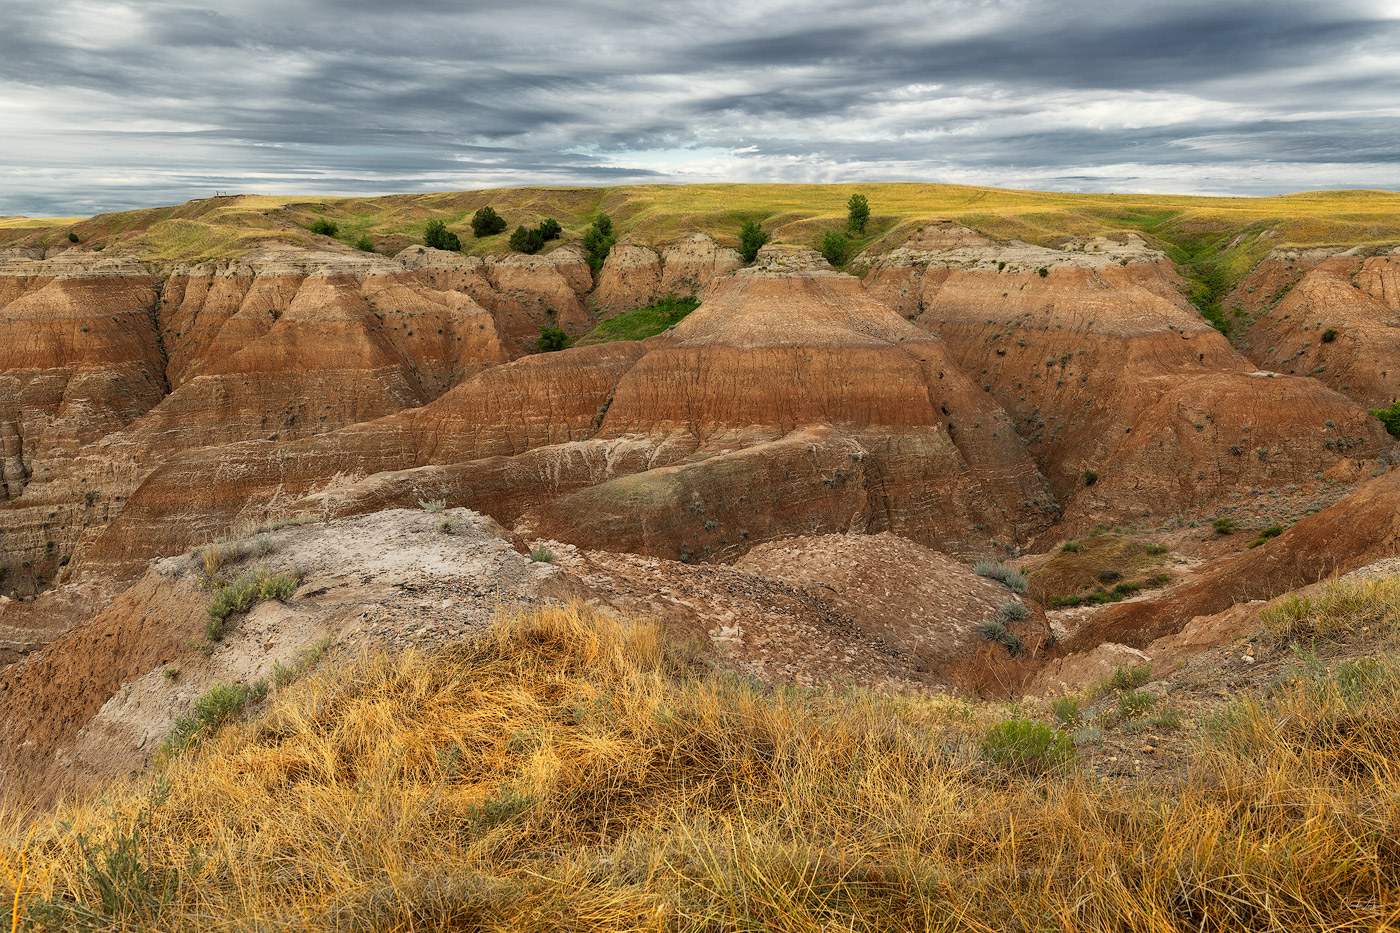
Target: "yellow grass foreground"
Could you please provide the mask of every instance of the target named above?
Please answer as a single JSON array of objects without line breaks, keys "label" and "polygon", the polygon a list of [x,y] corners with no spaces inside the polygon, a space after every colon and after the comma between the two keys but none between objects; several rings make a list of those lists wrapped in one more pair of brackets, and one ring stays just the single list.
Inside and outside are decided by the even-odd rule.
[{"label": "yellow grass foreground", "polygon": [[274,695],[265,714],[167,762],[143,784],[23,825],[12,810],[0,846],[0,915],[18,929],[369,930],[1358,930],[1389,929],[1400,914],[1400,671],[1390,662],[1359,662],[1282,681],[1268,699],[1237,702],[1210,724],[1192,773],[1181,786],[1090,786],[1073,766],[1037,776],[989,765],[980,749],[992,712],[931,697],[771,691],[711,671],[651,625],[564,607],[501,620],[494,636],[433,656],[375,657],[328,668]]}]

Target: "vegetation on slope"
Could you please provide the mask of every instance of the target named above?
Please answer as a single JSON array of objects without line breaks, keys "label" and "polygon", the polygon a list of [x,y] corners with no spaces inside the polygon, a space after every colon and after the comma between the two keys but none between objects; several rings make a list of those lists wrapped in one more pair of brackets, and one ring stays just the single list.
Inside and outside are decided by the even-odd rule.
[{"label": "vegetation on slope", "polygon": [[335,223],[345,244],[368,235],[387,253],[420,242],[428,220],[439,220],[474,254],[504,251],[506,236],[467,237],[475,211],[491,205],[512,228],[558,218],[564,239],[579,240],[599,213],[611,215],[617,234],[647,243],[663,243],[698,230],[737,248],[737,232],[745,221],[758,221],[774,242],[811,246],[828,230],[847,228],[851,195],[865,195],[871,212],[865,236],[856,247],[895,245],[926,222],[953,219],[993,237],[1055,246],[1067,238],[1136,230],[1160,245],[1186,248],[1208,241],[1220,253],[1228,280],[1235,280],[1273,247],[1394,242],[1400,239],[1400,194],[1380,191],[1313,192],[1274,198],[1214,198],[1161,195],[1073,194],[922,184],[815,185],[631,185],[612,188],[532,188],[320,200],[252,195],[204,199],[177,206],[106,214],[83,220],[0,222],[0,246],[59,244],[72,228],[84,244],[156,261],[195,261],[235,256],[269,242],[315,245],[307,229],[319,218]]},{"label": "vegetation on slope", "polygon": [[[930,696],[766,689],[711,669],[655,627],[571,607],[502,619],[491,635],[432,656],[369,657],[308,677],[275,696],[259,720],[225,728],[163,766],[144,783],[33,821],[27,832],[13,810],[0,846],[0,897],[20,908],[19,928],[495,930],[967,930],[1374,929],[1391,925],[1399,912],[1400,668],[1390,659],[1305,669],[1280,681],[1268,696],[1240,699],[1211,721],[1182,784],[1086,781],[1063,734],[1039,719],[996,723],[997,711]],[[1376,616],[1375,593],[1348,596],[1352,610],[1396,627],[1395,599]],[[1125,679],[1115,702],[1136,717],[1144,695]],[[1080,711],[1063,702],[1055,715],[1077,719]]]},{"label": "vegetation on slope", "polygon": [[643,340],[659,334],[678,323],[699,306],[699,299],[693,296],[678,298],[672,295],[646,306],[622,313],[601,323],[578,341],[579,346],[620,340]]}]

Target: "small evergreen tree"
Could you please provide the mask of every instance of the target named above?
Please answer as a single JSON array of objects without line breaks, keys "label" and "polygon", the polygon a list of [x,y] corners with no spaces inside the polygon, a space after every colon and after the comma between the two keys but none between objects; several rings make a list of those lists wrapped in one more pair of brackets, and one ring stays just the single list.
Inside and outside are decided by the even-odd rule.
[{"label": "small evergreen tree", "polygon": [[311,232],[329,237],[335,237],[338,232],[338,227],[335,223],[324,218],[319,218],[309,228]]},{"label": "small evergreen tree", "polygon": [[443,221],[435,219],[429,221],[425,229],[424,240],[425,245],[431,248],[452,251],[458,251],[462,248],[458,235],[446,229],[446,225]]},{"label": "small evergreen tree", "polygon": [[362,234],[357,240],[355,244],[356,248],[363,251],[370,252],[374,252],[374,244],[367,235]]},{"label": "small evergreen tree", "polygon": [[1369,410],[1371,414],[1378,418],[1393,437],[1400,438],[1400,400],[1396,400],[1386,409]]},{"label": "small evergreen tree", "polygon": [[769,236],[756,221],[748,220],[742,226],[739,234],[740,244],[740,251],[746,263],[753,263],[760,248],[768,242]]},{"label": "small evergreen tree", "polygon": [[528,254],[535,254],[544,246],[544,239],[539,229],[531,229],[521,225],[514,232],[507,243],[512,250]]},{"label": "small evergreen tree", "polygon": [[612,223],[609,215],[601,214],[594,219],[593,223],[583,236],[583,244],[590,267],[595,275],[599,272],[617,238],[612,235]]},{"label": "small evergreen tree", "polygon": [[477,210],[471,219],[471,226],[475,237],[479,238],[496,234],[504,231],[507,227],[507,222],[491,206],[487,205]]},{"label": "small evergreen tree", "polygon": [[547,218],[540,223],[537,229],[541,236],[543,242],[548,242],[559,238],[562,234],[562,228],[558,221],[553,218]]},{"label": "small evergreen tree", "polygon": [[848,230],[864,235],[870,215],[870,209],[866,197],[860,194],[852,194],[847,203],[848,215],[847,226]]}]

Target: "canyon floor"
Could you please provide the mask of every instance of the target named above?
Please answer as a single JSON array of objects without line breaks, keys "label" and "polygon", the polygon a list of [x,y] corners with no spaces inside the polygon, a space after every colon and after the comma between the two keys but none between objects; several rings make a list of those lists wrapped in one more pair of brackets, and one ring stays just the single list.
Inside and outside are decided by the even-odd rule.
[{"label": "canyon floor", "polygon": [[[322,200],[237,196],[92,218],[0,223],[0,680],[0,916],[32,929],[1096,929],[1381,929],[1399,918],[1400,454],[1400,195],[1326,191],[1272,199],[1067,195],[922,185],[561,188]],[[470,232],[471,213],[490,203],[514,225],[557,219],[563,235],[530,256]],[[836,267],[816,249],[858,189],[874,211]],[[589,253],[583,234],[605,212],[617,238],[605,257]],[[751,218],[771,236],[751,258],[739,253],[738,226]],[[421,244],[429,219],[460,235],[460,252]]]}]

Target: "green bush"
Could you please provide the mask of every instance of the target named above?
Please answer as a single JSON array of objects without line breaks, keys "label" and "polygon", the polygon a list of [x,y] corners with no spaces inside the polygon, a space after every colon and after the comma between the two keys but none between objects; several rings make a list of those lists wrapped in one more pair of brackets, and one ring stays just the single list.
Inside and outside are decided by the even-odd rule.
[{"label": "green bush", "polygon": [[540,335],[536,342],[536,348],[538,352],[553,352],[565,349],[571,345],[574,340],[560,327],[553,324],[540,325]]},{"label": "green bush", "polygon": [[1239,523],[1234,519],[1225,517],[1216,518],[1212,523],[1212,527],[1218,534],[1225,535],[1231,535]]},{"label": "green bush", "polygon": [[836,268],[843,266],[847,260],[850,248],[850,241],[846,234],[832,230],[824,234],[819,246],[819,251],[829,264]]},{"label": "green bush", "polygon": [[852,194],[848,200],[847,205],[848,210],[847,229],[858,234],[864,235],[870,216],[870,210],[867,199],[863,194]]},{"label": "green bush", "polygon": [[246,612],[259,601],[270,600],[285,601],[293,595],[298,585],[296,577],[287,572],[270,573],[266,571],[257,571],[242,575],[237,580],[219,586],[214,598],[206,609],[209,620],[206,626],[206,637],[211,642],[220,641],[225,633],[228,621],[233,615]]},{"label": "green bush", "polygon": [[534,562],[538,562],[552,564],[556,562],[556,555],[542,544],[537,544],[532,549],[530,553],[530,559]]},{"label": "green bush", "polygon": [[1037,272],[1040,277],[1044,278],[1048,277],[1049,271],[1047,267],[1043,266],[1037,269]]},{"label": "green bush", "polygon": [[508,242],[511,249],[527,254],[534,254],[539,252],[547,242],[558,238],[562,232],[562,226],[555,220],[549,217],[534,228],[528,228],[522,225],[512,234]]},{"label": "green bush", "polygon": [[1076,540],[1070,540],[1062,544],[1061,552],[1077,553],[1082,550],[1082,545],[1080,541]]},{"label": "green bush", "polygon": [[1093,470],[1086,469],[1083,473],[1083,477],[1084,485],[1087,487],[1093,486],[1097,481],[1099,477],[1097,473]]},{"label": "green bush", "polygon": [[475,237],[480,238],[503,232],[507,227],[507,222],[491,206],[487,205],[477,210],[471,219],[471,226]]},{"label": "green bush", "polygon": [[1393,437],[1400,438],[1400,400],[1396,400],[1386,409],[1369,410],[1371,414],[1378,418]]},{"label": "green bush", "polygon": [[338,232],[338,225],[328,219],[320,218],[311,224],[309,230],[313,233],[330,237],[335,237]]},{"label": "green bush", "polygon": [[371,239],[366,235],[362,234],[356,241],[354,245],[359,250],[367,252],[374,252],[374,245]]},{"label": "green bush", "polygon": [[984,757],[1001,768],[1021,774],[1040,775],[1062,770],[1072,765],[1078,758],[1072,739],[1062,731],[1032,720],[1014,719],[1003,721],[992,726],[983,738],[981,750]]},{"label": "green bush", "polygon": [[585,233],[582,242],[590,268],[595,275],[600,271],[612,247],[616,242],[610,217],[605,214],[599,214]]},{"label": "green bush", "polygon": [[430,513],[437,513],[443,511],[446,505],[446,499],[441,499],[429,500],[419,499],[418,504],[421,509]]},{"label": "green bush", "polygon": [[1329,328],[1321,335],[1321,343],[1330,343],[1335,341],[1339,333],[1335,328]]},{"label": "green bush", "polygon": [[769,236],[756,221],[748,220],[742,225],[739,236],[740,244],[740,253],[746,263],[752,263],[755,259],[759,250],[768,242]]},{"label": "green bush", "polygon": [[425,228],[424,239],[425,246],[436,249],[451,251],[460,251],[461,247],[460,238],[454,233],[448,230],[445,223],[439,219],[429,220]]},{"label": "green bush", "polygon": [[176,718],[160,749],[167,756],[180,753],[220,727],[238,717],[246,707],[262,700],[268,693],[268,681],[259,679],[251,684],[242,683],[218,684],[197,699],[190,713]]},{"label": "green bush", "polygon": [[78,243],[79,239],[78,235],[72,231],[68,231],[67,238],[70,243]]},{"label": "green bush", "polygon": [[526,254],[535,254],[545,245],[543,239],[537,231],[521,225],[514,232],[509,239],[508,244],[511,249]]}]

